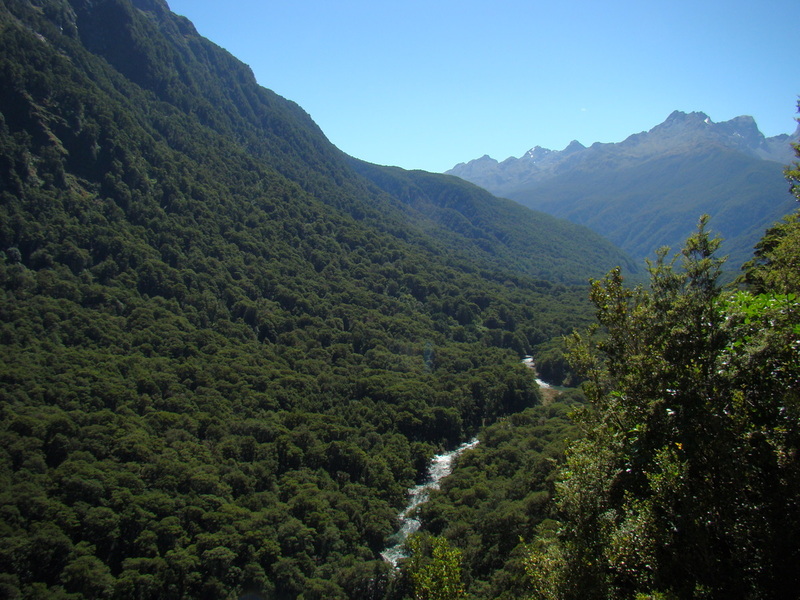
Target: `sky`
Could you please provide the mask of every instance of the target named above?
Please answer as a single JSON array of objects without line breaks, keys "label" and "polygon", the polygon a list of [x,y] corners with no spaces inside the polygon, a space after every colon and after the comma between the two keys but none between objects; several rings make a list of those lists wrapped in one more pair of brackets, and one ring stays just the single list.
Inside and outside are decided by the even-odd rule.
[{"label": "sky", "polygon": [[548,0],[167,0],[173,12],[189,17],[199,32],[250,66],[259,84],[300,105],[340,150],[368,162],[438,172],[487,154],[498,160],[521,155],[536,145],[560,151],[575,139],[587,146],[595,142],[616,142],[660,124],[673,110],[705,112],[715,123],[750,114],[767,137],[795,131],[800,82],[800,37],[797,33],[799,0]]}]

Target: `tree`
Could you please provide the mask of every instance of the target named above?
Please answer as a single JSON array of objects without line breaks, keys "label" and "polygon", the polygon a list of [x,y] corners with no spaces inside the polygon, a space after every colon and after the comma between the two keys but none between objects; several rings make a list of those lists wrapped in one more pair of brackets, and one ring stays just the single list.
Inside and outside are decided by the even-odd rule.
[{"label": "tree", "polygon": [[[713,256],[719,242],[707,235],[705,217],[681,253],[682,269],[665,261],[666,250],[650,266],[650,288],[626,289],[617,269],[591,287],[599,325],[591,334],[574,334],[570,340],[573,365],[587,377],[586,393],[592,404],[577,417],[585,435],[570,450],[557,487],[557,505],[564,522],[559,536],[537,540],[527,562],[540,598],[795,598],[800,560],[798,448],[800,436],[800,368],[796,353],[800,342],[800,305],[796,289],[777,288],[773,277],[763,276],[764,290],[759,296],[746,291],[722,292],[717,283],[722,261]],[[769,276],[779,263],[768,263],[764,268]]]},{"label": "tree", "polygon": [[[789,293],[800,289],[800,212],[796,212],[785,217],[783,221],[768,229],[764,236],[755,247],[754,258],[743,266],[743,273],[739,280],[747,285],[751,291],[762,293],[769,289],[783,293]],[[784,175],[791,185],[790,191],[800,202],[800,162],[795,162],[784,170]],[[795,155],[800,159],[800,144],[793,144]],[[800,100],[797,108],[800,110]]]},{"label": "tree", "polygon": [[413,584],[415,600],[456,600],[464,597],[464,590],[461,578],[461,551],[452,547],[445,538],[440,537],[417,535],[408,540],[413,554],[409,568]]},{"label": "tree", "polygon": [[[795,162],[791,165],[786,167],[784,171],[784,175],[790,184],[790,191],[800,202],[800,162]],[[797,157],[800,158],[800,144],[792,144]],[[798,112],[800,112],[800,101],[798,101]],[[797,119],[799,123],[800,119]]]},{"label": "tree", "polygon": [[757,293],[763,293],[770,289],[782,293],[789,293],[800,289],[800,212],[795,212],[769,229],[756,246],[754,258],[743,266],[744,273],[740,277],[740,281],[745,283],[750,291]]}]

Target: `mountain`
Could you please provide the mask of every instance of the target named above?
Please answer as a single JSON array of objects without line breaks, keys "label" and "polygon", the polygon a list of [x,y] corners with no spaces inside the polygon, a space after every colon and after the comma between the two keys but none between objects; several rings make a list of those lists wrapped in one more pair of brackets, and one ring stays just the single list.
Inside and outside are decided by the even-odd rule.
[{"label": "mountain", "polygon": [[[406,207],[426,218],[419,225],[440,240],[463,247],[475,247],[469,252],[473,257],[479,252],[498,259],[498,267],[509,268],[554,281],[577,283],[586,281],[587,267],[595,270],[602,265],[620,265],[628,275],[636,276],[641,270],[636,263],[600,235],[585,227],[533,210],[521,210],[518,203],[494,197],[482,188],[452,176],[374,165],[355,159],[349,159],[355,171],[402,201]],[[579,238],[580,244],[571,243]]]},{"label": "mountain", "polygon": [[370,165],[339,152],[300,106],[256,84],[251,69],[196,32],[190,21],[172,14],[163,0],[4,0],[0,5],[0,588],[4,597],[103,598],[275,597],[380,598],[396,582],[380,555],[410,486],[421,476],[430,457],[502,417],[539,403],[538,387],[519,357],[590,321],[585,281],[631,259],[590,231],[499,199],[457,178]]},{"label": "mountain", "polygon": [[752,253],[752,249],[767,227],[792,210],[793,201],[787,190],[781,169],[793,159],[791,142],[800,140],[800,133],[764,138],[752,117],[744,116],[716,124],[704,113],[675,111],[661,124],[648,131],[633,135],[619,143],[596,143],[587,148],[574,141],[561,151],[548,150],[537,146],[521,157],[498,162],[488,156],[458,165],[448,172],[481,186],[495,194],[513,199],[524,205],[590,227],[636,257],[652,256],[660,246],[678,247],[694,228],[700,214],[711,215],[711,228],[725,238],[724,251],[730,255],[729,265],[736,270]]}]

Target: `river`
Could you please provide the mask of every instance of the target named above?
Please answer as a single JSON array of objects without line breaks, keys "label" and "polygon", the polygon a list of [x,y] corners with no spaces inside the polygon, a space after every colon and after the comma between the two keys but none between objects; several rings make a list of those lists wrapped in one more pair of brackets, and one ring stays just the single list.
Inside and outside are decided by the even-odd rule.
[{"label": "river", "polygon": [[[532,356],[525,356],[522,361],[526,366],[536,372],[536,367]],[[539,378],[537,372],[536,381],[540,388],[547,389],[552,389],[553,386],[544,381]]]},{"label": "river", "polygon": [[466,450],[474,447],[479,443],[477,439],[473,439],[448,452],[434,456],[429,466],[425,482],[410,489],[408,503],[403,511],[399,513],[398,518],[400,526],[399,530],[389,538],[391,544],[380,555],[395,568],[399,561],[408,556],[405,552],[404,544],[407,538],[418,530],[421,524],[419,520],[415,518],[414,512],[417,507],[428,499],[430,490],[439,488],[441,480],[452,472],[452,461]]},{"label": "river", "polygon": [[[441,480],[451,473],[453,460],[464,451],[475,446],[479,443],[476,438],[449,452],[437,455],[433,458],[429,466],[425,482],[410,489],[408,504],[398,516],[400,529],[389,538],[390,545],[380,555],[395,568],[400,560],[408,556],[405,552],[404,544],[408,537],[419,529],[421,525],[420,521],[414,517],[415,510],[419,505],[427,501],[430,490],[439,488]],[[521,362],[535,371],[535,366],[532,356],[525,356]],[[554,387],[540,379],[537,374],[536,382],[542,389],[550,389]]]}]

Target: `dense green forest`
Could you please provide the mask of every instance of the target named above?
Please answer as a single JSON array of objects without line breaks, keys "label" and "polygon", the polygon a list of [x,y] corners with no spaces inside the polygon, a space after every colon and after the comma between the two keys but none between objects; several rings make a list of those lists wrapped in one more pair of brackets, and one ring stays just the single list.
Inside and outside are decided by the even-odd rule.
[{"label": "dense green forest", "polygon": [[463,581],[470,598],[523,598],[528,596],[531,588],[525,565],[528,549],[526,543],[540,531],[556,525],[549,507],[556,474],[556,466],[562,462],[566,444],[578,434],[568,415],[584,398],[574,392],[561,394],[557,402],[531,408],[505,418],[481,431],[480,445],[460,458],[457,469],[443,483],[442,487],[420,510],[425,533],[445,538],[462,553]]},{"label": "dense green forest", "polygon": [[[375,165],[353,159],[349,160],[355,170],[408,205],[421,212],[439,228],[443,227],[465,238],[493,256],[502,257],[502,268],[512,268],[554,281],[567,283],[586,282],[586,265],[598,266],[608,264],[620,265],[627,275],[637,280],[643,276],[634,261],[624,255],[606,239],[588,229],[541,212],[522,211],[516,202],[492,197],[487,191],[460,179],[445,175]],[[564,240],[579,240],[581,243],[564,243]],[[429,225],[428,229],[433,233],[435,229]],[[536,258],[531,266],[531,256]]]},{"label": "dense green forest", "polygon": [[[379,557],[409,488],[424,471],[430,457],[500,418],[537,405],[540,397],[534,379],[519,358],[591,319],[582,280],[628,260],[606,244],[560,253],[576,237],[573,228],[555,236],[526,211],[440,177],[423,207],[359,174],[299,107],[256,85],[250,70],[204,38],[160,1],[4,0],[0,5],[0,543],[0,596],[12,598],[136,598],[237,597],[250,592],[269,598],[383,598],[392,589],[392,571]],[[502,230],[509,220],[532,225],[513,238]],[[539,235],[549,235],[551,249],[533,244]]]},{"label": "dense green forest", "polygon": [[[800,213],[793,213],[766,233],[736,286],[719,287],[722,259],[714,255],[720,243],[705,231],[705,221],[672,261],[665,252],[650,268],[650,286],[626,287],[618,269],[593,284],[591,295],[598,321],[589,331],[568,336],[569,359],[585,379],[583,387],[589,402],[577,401],[566,419],[563,402],[528,409],[481,430],[482,446],[463,457],[457,468],[423,510],[426,532],[419,550],[427,556],[414,569],[435,569],[440,584],[417,578],[418,589],[433,590],[423,598],[649,599],[658,600],[706,598],[768,599],[797,597],[800,556],[800,466],[797,461],[800,435]],[[441,546],[455,555],[461,571],[447,570],[446,553],[434,551]],[[796,169],[786,171],[796,181]]]},{"label": "dense green forest", "polygon": [[[589,400],[563,391],[553,402],[509,416],[481,431],[481,445],[461,458],[458,467],[421,511],[425,531],[414,543],[409,586],[422,598],[634,599],[639,600],[797,598],[800,558],[800,464],[800,211],[769,228],[735,286],[719,287],[723,259],[715,256],[720,242],[708,234],[703,218],[697,232],[671,261],[665,249],[650,267],[650,286],[626,287],[618,269],[593,284],[591,295],[598,321],[589,331],[568,336],[569,359],[586,380],[582,386]],[[799,199],[797,164],[785,171]]]},{"label": "dense green forest", "polygon": [[[644,492],[653,464],[665,465],[660,448],[690,447],[671,424],[650,437],[637,472],[609,493],[585,488],[618,528],[599,527],[605,537],[570,555],[581,536],[569,498],[570,476],[597,456],[610,456],[606,472],[613,480],[640,438],[596,427],[614,390],[660,407],[654,396],[634,395],[608,367],[589,394],[594,403],[574,424],[567,415],[585,402],[577,391],[546,401],[521,357],[533,353],[552,378],[576,380],[559,351],[562,336],[593,323],[587,280],[618,266],[636,282],[636,268],[626,256],[584,229],[544,217],[450,177],[369,165],[341,154],[300,107],[257,85],[249,69],[170,12],[162,0],[0,0],[0,598],[375,598],[436,597],[440,583],[457,596],[505,599],[573,590],[570,572],[603,594],[652,591],[690,596],[664,585],[669,566],[626,588],[599,566],[587,574],[572,563],[603,549],[636,516],[649,533],[662,531],[644,518],[680,503],[676,496],[705,473],[687,460],[661,495]],[[777,531],[773,512],[799,513],[776,497],[796,503],[796,279],[791,279],[796,219],[772,229],[747,272],[748,292],[724,298],[709,282],[719,333],[705,355],[729,361],[715,382],[734,406],[756,407],[731,416],[741,465],[765,460],[742,474],[745,497],[732,495],[745,517],[736,522],[737,542],[759,524],[771,526],[735,559],[782,569],[798,558],[791,542],[797,519],[784,519],[780,546],[769,554],[763,541]],[[415,555],[396,573],[380,556],[412,484],[420,479],[432,455],[480,432],[481,442],[422,511],[427,531],[413,542]],[[660,307],[675,301],[667,323],[644,311],[638,321],[691,341],[682,287],[670,273]],[[689,390],[697,367],[680,345],[683,360],[658,381]],[[768,497],[756,497],[774,477],[782,478]],[[752,568],[742,570],[751,590],[759,583]],[[626,324],[620,337],[633,340],[640,330]],[[716,459],[733,438],[720,436]],[[765,506],[761,522],[746,511]],[[601,320],[613,304],[599,302]],[[619,446],[596,450],[610,438]]]}]

